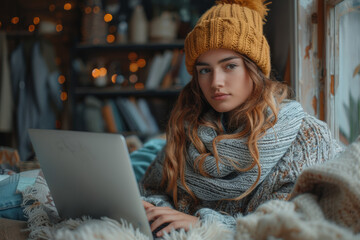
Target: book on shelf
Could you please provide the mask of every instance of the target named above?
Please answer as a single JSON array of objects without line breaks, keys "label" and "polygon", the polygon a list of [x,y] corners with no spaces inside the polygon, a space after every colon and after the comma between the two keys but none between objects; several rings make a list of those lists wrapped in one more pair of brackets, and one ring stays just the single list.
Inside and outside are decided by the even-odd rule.
[{"label": "book on shelf", "polygon": [[122,132],[127,130],[127,128],[117,108],[113,99],[108,99],[104,101],[104,104],[102,108],[102,112],[104,120],[105,125],[108,132],[115,133]]},{"label": "book on shelf", "polygon": [[107,132],[113,133],[117,133],[118,131],[115,121],[114,114],[110,105],[111,104],[105,103],[102,108],[102,114],[104,121]]},{"label": "book on shelf", "polygon": [[153,135],[159,133],[159,128],[154,117],[151,112],[149,107],[145,99],[141,99],[129,98],[118,97],[116,100],[117,106],[121,114],[129,127],[129,130],[143,134],[148,135]]},{"label": "book on shelf", "polygon": [[158,134],[160,131],[159,126],[158,126],[156,121],[153,115],[150,110],[149,106],[146,100],[142,98],[139,98],[137,101],[137,105],[139,108],[140,112],[143,116],[147,124],[149,130],[149,134],[153,134],[151,135]]},{"label": "book on shelf", "polygon": [[171,64],[172,57],[174,52],[170,50],[166,50],[163,54],[157,53],[152,60],[150,66],[149,72],[145,83],[145,87],[149,89],[152,89],[159,88],[163,79]]},{"label": "book on shelf", "polygon": [[83,106],[83,111],[82,111],[84,122],[84,126],[85,130],[95,132],[103,132],[105,128],[102,114],[101,110],[103,105],[102,101],[95,97],[91,96],[87,96],[84,101]]},{"label": "book on shelf", "polygon": [[182,59],[183,51],[181,51],[177,49],[176,48],[173,52],[173,54],[170,66],[168,70],[164,76],[162,81],[161,84],[161,88],[168,88],[174,85],[179,80],[177,80],[181,63]]},{"label": "book on shelf", "polygon": [[126,121],[128,128],[128,130],[136,132],[139,132],[140,130],[136,123],[133,115],[132,115],[130,110],[131,106],[129,106],[129,105],[126,98],[118,97],[115,101],[118,109],[121,115],[122,116],[123,116],[125,121]]}]

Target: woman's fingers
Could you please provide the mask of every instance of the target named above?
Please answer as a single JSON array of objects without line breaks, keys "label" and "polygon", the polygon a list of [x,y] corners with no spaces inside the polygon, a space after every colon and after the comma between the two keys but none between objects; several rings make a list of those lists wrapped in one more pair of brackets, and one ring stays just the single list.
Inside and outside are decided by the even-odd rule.
[{"label": "woman's fingers", "polygon": [[145,210],[151,207],[154,207],[154,205],[148,202],[142,200],[142,203],[145,209]]},{"label": "woman's fingers", "polygon": [[148,207],[146,211],[149,221],[154,221],[151,225],[151,231],[155,230],[162,225],[168,223],[168,225],[166,226],[157,233],[157,237],[163,236],[163,232],[169,232],[173,229],[183,229],[188,232],[190,225],[194,225],[198,222],[198,218],[178,211],[167,207]]}]

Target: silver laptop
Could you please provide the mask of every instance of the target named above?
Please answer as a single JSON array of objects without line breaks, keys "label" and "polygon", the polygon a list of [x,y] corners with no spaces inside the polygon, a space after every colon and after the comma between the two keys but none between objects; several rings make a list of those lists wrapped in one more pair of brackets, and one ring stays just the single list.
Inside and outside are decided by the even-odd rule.
[{"label": "silver laptop", "polygon": [[64,219],[67,218],[77,218],[85,215],[95,218],[99,218],[105,216],[117,220],[123,219],[130,223],[152,239],[152,233],[141,201],[138,187],[131,163],[125,140],[123,136],[118,134],[85,132],[57,130],[29,129],[30,138],[36,155],[38,159],[60,217]]}]

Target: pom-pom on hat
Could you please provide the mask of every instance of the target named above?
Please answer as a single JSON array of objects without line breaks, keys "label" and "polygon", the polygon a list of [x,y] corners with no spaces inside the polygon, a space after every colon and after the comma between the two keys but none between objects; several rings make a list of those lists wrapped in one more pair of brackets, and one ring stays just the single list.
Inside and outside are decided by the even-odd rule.
[{"label": "pom-pom on hat", "polygon": [[194,65],[198,57],[203,53],[211,49],[216,49],[223,48],[232,50],[244,55],[251,59],[260,69],[266,76],[270,76],[270,51],[268,43],[263,34],[263,26],[268,9],[265,0],[223,0],[221,1],[216,1],[216,5],[209,9],[201,16],[193,30],[187,36],[185,40],[185,50],[186,56],[185,63],[188,71],[192,76]]}]

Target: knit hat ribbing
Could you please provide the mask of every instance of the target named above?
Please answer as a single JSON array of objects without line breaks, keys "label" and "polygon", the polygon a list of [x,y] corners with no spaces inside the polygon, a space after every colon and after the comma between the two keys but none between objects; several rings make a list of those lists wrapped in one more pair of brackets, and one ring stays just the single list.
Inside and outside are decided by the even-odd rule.
[{"label": "knit hat ribbing", "polygon": [[263,34],[263,24],[267,11],[265,0],[224,0],[215,2],[218,3],[208,10],[201,16],[193,30],[187,36],[185,40],[185,47],[186,57],[185,61],[188,72],[192,75],[194,65],[198,57],[203,53],[211,49],[223,48],[233,50],[250,58],[261,70],[268,77],[270,73],[270,51],[268,43]]}]

